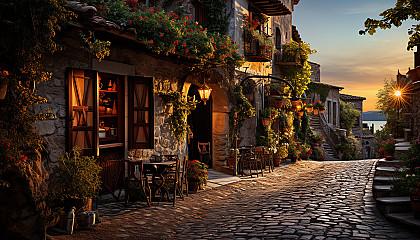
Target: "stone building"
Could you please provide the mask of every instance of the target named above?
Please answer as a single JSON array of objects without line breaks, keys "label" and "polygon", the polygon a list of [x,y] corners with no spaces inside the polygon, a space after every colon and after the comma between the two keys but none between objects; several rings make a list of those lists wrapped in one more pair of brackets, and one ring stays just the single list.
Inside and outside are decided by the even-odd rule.
[{"label": "stone building", "polygon": [[[152,155],[174,154],[182,158],[188,155],[194,159],[198,159],[198,142],[210,142],[210,166],[218,171],[226,171],[226,157],[231,146],[229,131],[229,112],[232,105],[228,91],[229,84],[238,84],[245,75],[268,75],[273,73],[273,60],[274,53],[264,54],[244,49],[249,45],[243,35],[243,16],[262,13],[272,17],[260,30],[265,32],[267,37],[274,35],[277,48],[281,49],[281,45],[298,36],[296,29],[291,25],[293,8],[299,1],[284,0],[266,5],[258,1],[227,1],[230,13],[228,34],[240,45],[239,53],[245,55],[245,64],[239,69],[214,68],[197,74],[190,69],[200,62],[196,59],[176,54],[160,55],[149,50],[145,44],[140,42],[133,33],[124,28],[95,15],[96,9],[73,2],[72,8],[80,17],[57,36],[64,47],[63,52],[45,58],[47,70],[53,73],[52,79],[36,86],[38,93],[48,99],[47,103],[36,106],[36,111],[51,109],[58,119],[37,122],[38,133],[48,142],[49,159],[54,163],[75,145],[83,149],[85,154],[97,156],[103,168],[103,180],[107,190],[113,191],[118,187],[120,175],[121,160],[132,154],[146,158]],[[198,89],[205,83],[213,90],[207,103],[200,102],[188,118],[188,122],[192,130],[189,140],[179,141],[172,136],[169,121],[168,109],[157,92],[171,90],[179,91],[184,95],[199,98]],[[111,41],[110,55],[100,62],[83,49],[83,43],[79,37],[80,31],[93,31],[98,38]],[[255,145],[256,116],[246,120],[239,133],[244,145]],[[173,5],[181,6],[186,16],[191,16],[198,22],[202,20],[203,9],[189,1],[174,1]],[[263,108],[264,81],[256,81],[254,106],[257,111]]]},{"label": "stone building", "polygon": [[[364,97],[354,96],[346,94],[340,94],[340,100],[344,101],[345,103],[349,103],[349,102],[353,103],[354,106],[356,110],[360,111],[360,113],[363,113],[363,101],[367,99]],[[363,118],[361,114],[355,121],[355,122],[352,128],[352,132],[355,137],[360,140],[362,135],[363,135]]]}]

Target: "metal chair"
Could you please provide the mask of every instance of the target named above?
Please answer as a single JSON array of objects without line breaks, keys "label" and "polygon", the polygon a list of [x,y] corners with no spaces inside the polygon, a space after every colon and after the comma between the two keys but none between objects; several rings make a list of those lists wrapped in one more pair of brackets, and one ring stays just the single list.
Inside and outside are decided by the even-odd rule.
[{"label": "metal chair", "polygon": [[127,171],[125,175],[124,181],[125,197],[125,205],[127,206],[130,196],[130,192],[133,191],[141,191],[144,195],[146,199],[147,205],[149,206],[151,205],[150,200],[151,202],[151,191],[148,182],[147,178],[143,174],[143,162],[141,161],[134,161],[127,160],[123,161],[127,164]]}]

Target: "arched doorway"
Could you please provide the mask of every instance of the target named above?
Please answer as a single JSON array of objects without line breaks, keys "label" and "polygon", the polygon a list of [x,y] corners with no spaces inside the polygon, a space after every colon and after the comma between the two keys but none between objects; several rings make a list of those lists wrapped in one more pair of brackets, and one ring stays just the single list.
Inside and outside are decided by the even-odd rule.
[{"label": "arched doorway", "polygon": [[[193,134],[193,138],[189,142],[188,150],[189,160],[196,160],[200,159],[198,147],[198,143],[210,143],[210,149],[213,149],[212,142],[212,98],[211,95],[205,106],[203,101],[200,101],[197,105],[196,109],[188,116],[187,120]],[[200,100],[200,97],[198,92],[199,86],[192,84],[189,89],[188,96]],[[212,169],[212,157],[210,153],[210,156],[206,158],[203,158],[203,162],[204,162]]]}]

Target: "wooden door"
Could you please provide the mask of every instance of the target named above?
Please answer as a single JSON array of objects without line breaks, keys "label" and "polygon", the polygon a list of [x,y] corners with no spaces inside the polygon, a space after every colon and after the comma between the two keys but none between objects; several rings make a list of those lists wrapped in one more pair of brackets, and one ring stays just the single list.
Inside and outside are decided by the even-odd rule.
[{"label": "wooden door", "polygon": [[97,97],[98,88],[97,73],[93,71],[74,69],[70,69],[68,73],[68,136],[67,151],[69,151],[75,146],[81,147],[84,155],[93,156],[99,156],[98,139],[98,107],[97,109],[98,102]]},{"label": "wooden door", "polygon": [[149,149],[154,148],[154,115],[153,92],[153,77],[129,77],[129,125],[129,149]]}]

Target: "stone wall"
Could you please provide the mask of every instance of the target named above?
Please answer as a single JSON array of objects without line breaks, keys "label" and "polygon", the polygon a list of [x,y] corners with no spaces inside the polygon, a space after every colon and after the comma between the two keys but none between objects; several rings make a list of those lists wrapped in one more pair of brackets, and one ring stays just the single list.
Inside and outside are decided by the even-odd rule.
[{"label": "stone wall", "polygon": [[308,61],[308,62],[311,67],[311,81],[314,82],[320,82],[320,65],[316,63]]},{"label": "stone wall", "polygon": [[413,102],[411,111],[412,127],[412,135],[413,139],[415,139],[420,138],[420,87],[418,81],[415,85],[414,83],[413,92]]},{"label": "stone wall", "polygon": [[[66,68],[92,69],[92,60],[85,50],[82,49],[81,42],[78,37],[74,38],[73,36],[78,36],[78,29],[73,29],[60,36],[65,48],[65,50],[48,58],[47,63],[48,71],[52,72],[53,76],[51,80],[37,85],[37,90],[41,96],[45,96],[49,102],[35,107],[36,111],[44,110],[48,108],[57,116],[57,120],[49,120],[36,123],[37,132],[48,142],[48,149],[50,152],[50,160],[55,163],[64,152],[66,147],[66,124],[68,117],[66,114],[67,110],[66,99],[67,94],[66,79]],[[135,75],[142,76],[155,76],[155,82],[169,81],[173,89],[180,90],[182,86],[178,84],[185,77],[186,73],[184,67],[175,60],[158,58],[153,54],[135,48],[135,45],[131,48],[124,43],[120,45],[118,41],[114,41],[111,45],[111,55],[107,57],[107,61],[127,64],[135,67]],[[155,112],[155,127],[154,131],[155,135],[155,148],[152,150],[145,150],[145,155],[158,154],[178,154],[183,158],[186,154],[186,142],[180,143],[171,136],[169,125],[167,123],[168,115],[164,113],[165,106],[156,93],[154,96]]]}]

